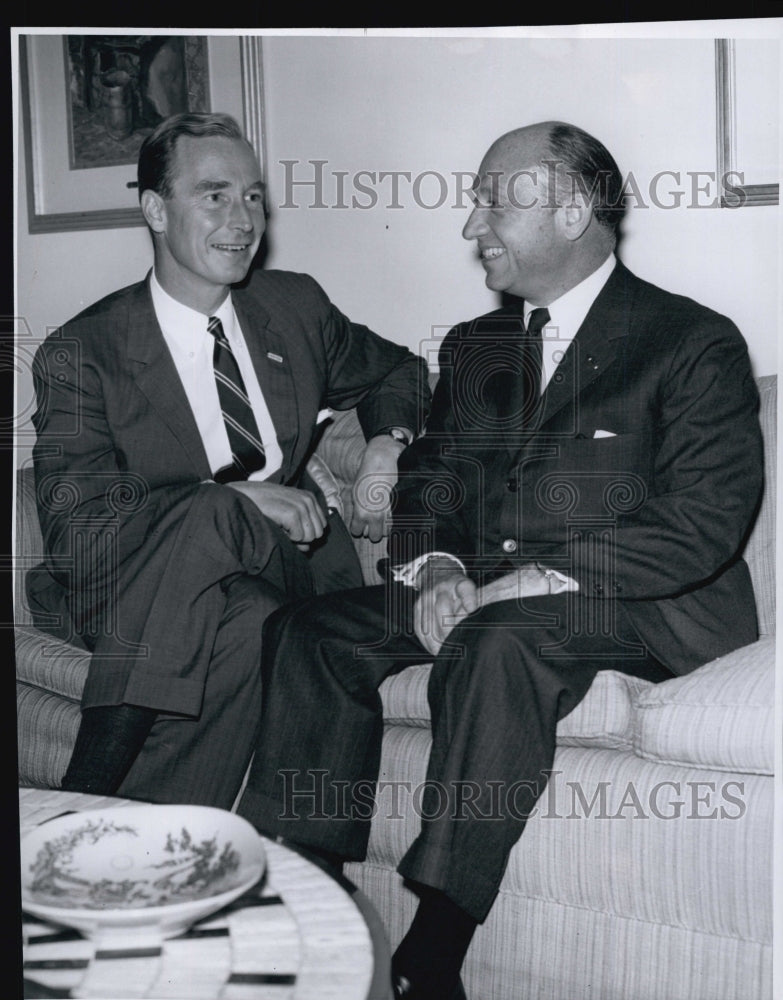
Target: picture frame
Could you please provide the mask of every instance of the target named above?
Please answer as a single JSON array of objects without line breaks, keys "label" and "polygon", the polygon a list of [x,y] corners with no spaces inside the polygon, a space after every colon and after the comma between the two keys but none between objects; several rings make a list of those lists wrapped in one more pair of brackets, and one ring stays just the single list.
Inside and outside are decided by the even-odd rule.
[{"label": "picture frame", "polygon": [[[734,183],[737,179],[746,177],[748,170],[756,170],[759,166],[754,160],[754,154],[758,157],[758,150],[745,134],[746,128],[752,124],[757,128],[763,124],[765,109],[756,107],[745,109],[742,105],[742,72],[747,70],[738,66],[736,39],[715,39],[717,173],[720,189],[720,206],[726,208],[779,204],[779,183],[775,181],[759,183]],[[773,112],[774,102],[780,95],[770,94],[770,116],[776,123],[779,116]]]},{"label": "picture frame", "polygon": [[[141,226],[145,223],[139,207],[136,180],[136,153],[125,157],[128,162],[82,167],[75,156],[71,112],[72,65],[68,64],[67,35],[31,34],[19,35],[20,97],[29,230],[30,234]],[[206,77],[202,87],[206,107],[187,110],[209,110],[215,108],[234,112],[263,164],[263,100],[261,39],[254,36],[215,37],[205,36],[167,36],[186,40],[190,50],[198,52],[193,38],[201,39]],[[238,108],[228,107],[213,86],[214,65],[220,64],[224,77],[227,66],[236,77],[233,93],[239,95]],[[140,145],[142,134],[133,136],[124,144],[131,148]]]}]

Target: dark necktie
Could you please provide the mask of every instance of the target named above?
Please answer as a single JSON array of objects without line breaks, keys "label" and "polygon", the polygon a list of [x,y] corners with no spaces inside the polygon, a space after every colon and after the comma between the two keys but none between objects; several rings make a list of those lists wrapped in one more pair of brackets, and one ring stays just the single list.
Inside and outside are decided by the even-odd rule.
[{"label": "dark necktie", "polygon": [[543,348],[542,341],[542,330],[551,318],[547,308],[536,308],[530,313],[523,341],[523,362],[522,375],[524,404],[522,422],[524,427],[530,426],[537,411],[541,392]]},{"label": "dark necktie", "polygon": [[259,431],[239,368],[219,318],[211,316],[208,323],[208,331],[214,338],[213,364],[219,400],[232,454],[232,464],[221,470],[215,475],[215,480],[222,483],[247,479],[250,474],[262,468],[265,463],[265,454]]}]

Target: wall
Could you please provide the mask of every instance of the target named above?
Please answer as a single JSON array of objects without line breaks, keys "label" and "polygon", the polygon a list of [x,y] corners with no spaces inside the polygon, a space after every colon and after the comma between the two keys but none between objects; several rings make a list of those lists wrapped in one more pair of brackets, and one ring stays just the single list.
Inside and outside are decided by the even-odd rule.
[{"label": "wall", "polygon": [[[776,370],[780,253],[779,208],[750,207],[739,210],[691,207],[689,171],[715,171],[714,49],[712,40],[400,38],[276,38],[264,39],[264,67],[267,102],[267,161],[273,218],[269,266],[309,270],[347,313],[417,350],[435,332],[497,305],[494,295],[484,287],[483,270],[460,233],[469,213],[466,198],[458,209],[454,172],[475,170],[493,138],[521,124],[555,117],[578,124],[602,139],[615,156],[624,175],[633,172],[647,207],[631,209],[625,228],[622,258],[637,273],[670,289],[692,296],[731,316],[746,334],[758,374]],[[316,200],[314,187],[295,187],[288,197],[285,179],[314,180],[316,159],[324,160],[323,203],[337,202],[337,171],[347,171],[342,202],[368,204],[372,197],[350,186],[356,171],[408,171],[413,179],[431,170],[449,179],[449,199],[441,208],[417,206],[411,184],[399,178],[399,209],[392,208],[391,180],[360,181],[377,192],[378,206],[369,209],[305,208]],[[684,196],[678,209],[655,208],[647,195],[652,177],[664,170],[680,171]],[[422,180],[418,201],[436,205],[441,192],[433,176]],[[705,206],[715,199],[715,184],[696,200]],[[672,202],[666,183],[659,184],[659,202]]]},{"label": "wall", "polygon": [[[614,154],[624,174],[633,173],[644,207],[633,207],[626,223],[621,257],[637,273],[672,290],[688,294],[732,317],[746,334],[757,374],[776,372],[780,281],[780,209],[771,206],[734,210],[700,207],[714,201],[715,184],[693,199],[688,171],[715,171],[714,51],[712,39],[300,37],[277,35],[263,38],[266,152],[271,214],[266,265],[314,274],[343,312],[431,358],[438,337],[453,323],[497,306],[470,245],[459,236],[470,210],[455,173],[474,170],[494,137],[520,124],[553,117],[574,122],[601,138]],[[144,229],[29,235],[21,165],[18,221],[17,314],[26,320],[31,342],[106,292],[140,278],[151,264],[150,242]],[[215,69],[215,107],[237,108],[236,40],[221,39],[222,62]],[[653,177],[663,170],[680,171],[683,195],[678,208],[655,207],[648,194]],[[34,402],[24,364],[18,379],[17,409],[23,429]],[[321,207],[312,207],[316,193],[312,184],[286,188],[286,179],[314,181],[313,160],[323,160]],[[410,182],[400,174],[395,208],[391,178],[379,179],[378,172],[410,172]],[[658,188],[659,201],[673,203],[671,178]],[[438,174],[447,182],[444,204],[432,208],[442,197]],[[353,196],[361,206],[378,199],[374,207],[350,209]],[[778,94],[777,81],[765,81]]]}]

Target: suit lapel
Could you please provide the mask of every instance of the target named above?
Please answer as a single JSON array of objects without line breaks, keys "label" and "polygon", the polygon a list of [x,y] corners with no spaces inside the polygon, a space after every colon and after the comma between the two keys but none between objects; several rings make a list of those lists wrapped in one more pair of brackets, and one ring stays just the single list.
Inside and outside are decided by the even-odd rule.
[{"label": "suit lapel", "polygon": [[580,395],[614,363],[622,340],[629,333],[632,295],[630,284],[633,276],[619,261],[608,281],[595,300],[544,393],[541,402],[542,409],[538,427],[539,432],[545,432],[548,424],[565,407],[572,404],[578,408]]},{"label": "suit lapel", "polygon": [[269,314],[256,297],[243,294],[243,290],[235,289],[233,295],[233,303],[259,383],[260,388],[272,420],[283,456],[283,464],[280,476],[283,481],[290,479],[295,463],[294,458],[300,434],[299,409],[295,381],[293,377],[289,345],[283,332],[276,331],[271,328]]},{"label": "suit lapel", "polygon": [[127,357],[131,372],[139,389],[179,441],[198,476],[205,478],[210,475],[210,465],[188,399],[156,318],[148,280],[137,289],[135,302],[131,301],[129,311],[128,342]]}]

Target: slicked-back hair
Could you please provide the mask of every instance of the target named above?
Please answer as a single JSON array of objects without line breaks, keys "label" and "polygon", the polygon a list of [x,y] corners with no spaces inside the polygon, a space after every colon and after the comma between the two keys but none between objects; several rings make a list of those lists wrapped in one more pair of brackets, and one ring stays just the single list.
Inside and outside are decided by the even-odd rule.
[{"label": "slicked-back hair", "polygon": [[224,113],[191,112],[174,115],[162,121],[144,141],[140,150],[137,173],[139,199],[145,190],[153,190],[164,198],[172,197],[177,142],[181,136],[204,137],[220,136],[246,141],[241,129],[233,117]]},{"label": "slicked-back hair", "polygon": [[588,133],[576,126],[559,122],[553,124],[548,139],[548,154],[558,165],[558,178],[562,172],[567,176],[568,193],[560,193],[571,199],[578,193],[589,194],[593,204],[593,213],[596,221],[616,235],[624,213],[623,180],[615,160],[603,144]]}]

